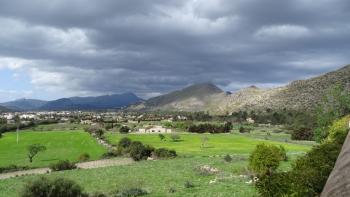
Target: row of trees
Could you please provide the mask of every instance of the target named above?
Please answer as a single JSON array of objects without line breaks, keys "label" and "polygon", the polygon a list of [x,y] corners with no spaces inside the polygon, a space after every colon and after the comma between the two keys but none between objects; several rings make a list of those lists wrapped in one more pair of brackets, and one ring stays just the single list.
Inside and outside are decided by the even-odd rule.
[{"label": "row of trees", "polygon": [[202,124],[194,125],[189,126],[188,131],[188,132],[195,133],[228,133],[231,131],[232,127],[232,123],[230,122],[226,122],[225,124],[221,125],[212,124],[206,123]]}]

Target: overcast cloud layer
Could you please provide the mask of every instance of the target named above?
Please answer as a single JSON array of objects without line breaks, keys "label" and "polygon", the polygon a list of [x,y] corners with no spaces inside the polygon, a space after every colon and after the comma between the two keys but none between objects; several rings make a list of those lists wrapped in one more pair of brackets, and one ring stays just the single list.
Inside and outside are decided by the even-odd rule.
[{"label": "overcast cloud layer", "polygon": [[[30,88],[21,88],[23,94],[14,96],[35,96],[40,91],[47,92],[47,98],[80,95],[96,95],[110,93],[133,92],[145,98],[181,88],[193,83],[211,81],[228,91],[254,84],[263,87],[272,87],[285,84],[292,80],[305,78],[336,69],[349,63],[350,51],[350,0],[344,0],[226,0],[62,0],[12,0],[0,2],[0,71],[11,70],[15,76],[28,75]],[[0,86],[1,95],[10,94],[3,91]]]}]

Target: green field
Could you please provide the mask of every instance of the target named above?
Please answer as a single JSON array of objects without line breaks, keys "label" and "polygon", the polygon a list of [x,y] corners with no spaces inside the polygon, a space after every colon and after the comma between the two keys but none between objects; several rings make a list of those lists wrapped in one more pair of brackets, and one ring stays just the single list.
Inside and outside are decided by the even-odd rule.
[{"label": "green field", "polygon": [[[298,144],[273,141],[250,137],[238,134],[179,134],[182,140],[174,143],[170,138],[170,134],[166,135],[166,141],[161,141],[157,134],[127,134],[129,135],[113,133],[107,133],[106,136],[108,141],[113,144],[117,144],[119,140],[123,137],[127,137],[133,140],[141,141],[145,144],[151,145],[157,148],[161,148],[162,147],[176,150],[180,155],[199,155],[204,156],[228,154],[248,154],[254,149],[256,145],[260,143],[264,143],[278,145],[283,145],[289,153],[294,152],[304,152],[310,149],[311,146],[302,145]],[[205,136],[208,139],[204,147],[202,146],[203,142],[202,140]]]},{"label": "green field", "polygon": [[[13,164],[21,166],[39,167],[46,166],[59,160],[67,159],[73,161],[77,161],[79,157],[82,153],[88,153],[91,157],[91,159],[98,159],[106,150],[102,146],[98,145],[94,138],[91,137],[88,133],[81,131],[59,131],[37,132],[24,131],[26,132],[20,132],[19,144],[16,143],[16,133],[14,132],[5,133],[1,139],[0,137],[0,167],[7,166]],[[29,163],[27,156],[27,147],[32,144],[41,144],[47,147],[46,151],[38,154],[34,159],[33,163]]]},{"label": "green field", "polygon": [[[254,186],[247,183],[248,178],[240,175],[247,175],[248,154],[254,149],[256,144],[263,143],[283,145],[289,153],[290,161],[281,163],[280,170],[288,170],[292,161],[301,153],[307,152],[312,146],[277,141],[265,140],[258,137],[239,134],[179,134],[182,141],[174,142],[170,139],[170,135],[166,135],[166,141],[161,141],[158,135],[146,134],[141,135],[133,134],[124,135],[110,132],[105,135],[112,144],[117,144],[120,138],[125,137],[140,141],[158,148],[162,147],[174,149],[178,152],[179,157],[170,160],[142,161],[130,165],[86,170],[76,170],[52,173],[40,176],[57,177],[64,177],[75,181],[83,187],[88,193],[99,192],[111,192],[121,188],[140,187],[150,192],[149,196],[161,197],[166,196],[217,196],[228,197],[235,196],[240,197],[257,196]],[[41,143],[49,147],[47,151],[36,158],[35,166],[44,166],[58,159],[58,158],[76,160],[81,153],[87,152],[96,160],[104,151],[88,134],[81,131],[63,132],[50,131],[52,132],[22,132],[20,145],[15,145],[15,133],[6,133],[0,141],[0,165],[7,165],[11,163],[22,164],[28,164],[25,154],[25,147],[32,143]],[[26,183],[39,175],[0,180],[0,197],[17,197]],[[201,175],[198,171],[198,166],[209,165],[220,170],[217,175]],[[233,155],[233,161],[229,163],[222,160],[225,154]],[[184,188],[185,181],[191,181],[195,186],[194,188]],[[201,147],[203,136],[208,138],[205,148]],[[216,178],[216,183],[209,183]],[[169,193],[170,189],[174,190],[174,193]],[[18,151],[22,155],[15,155]]]}]

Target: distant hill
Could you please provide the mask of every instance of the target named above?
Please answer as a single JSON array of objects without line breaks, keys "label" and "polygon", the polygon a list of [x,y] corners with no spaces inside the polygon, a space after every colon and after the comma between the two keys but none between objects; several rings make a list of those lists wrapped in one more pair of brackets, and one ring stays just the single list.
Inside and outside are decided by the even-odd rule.
[{"label": "distant hill", "polygon": [[0,103],[1,106],[4,106],[15,111],[22,111],[33,110],[38,108],[42,106],[48,102],[46,101],[34,99],[18,99],[18,100],[2,103]]},{"label": "distant hill", "polygon": [[124,94],[118,94],[101,96],[93,97],[78,97],[64,98],[48,102],[42,106],[36,109],[39,110],[91,110],[112,109],[126,107],[139,102],[143,100],[132,93],[126,93]]},{"label": "distant hill", "polygon": [[152,98],[138,105],[132,107],[129,109],[136,110],[166,110],[173,111],[171,110],[178,111],[200,111],[204,109],[209,104],[210,100],[209,98],[213,95],[224,93],[222,90],[213,84],[209,83],[203,83],[199,84],[195,84],[178,91],[171,92],[167,94]]},{"label": "distant hill", "polygon": [[306,110],[312,110],[322,99],[326,95],[328,90],[336,84],[341,84],[350,90],[350,64],[340,69],[320,76],[305,80],[300,80],[294,81],[287,85],[282,87],[267,89],[260,89],[254,86],[248,87],[235,92],[224,92],[211,83],[193,85],[187,88],[150,99],[140,104],[130,107],[131,110],[161,110],[184,111],[208,111],[213,114],[229,114],[236,111],[244,110],[244,111],[273,109],[277,110],[281,109]]},{"label": "distant hill", "polygon": [[0,112],[8,112],[13,111],[3,106],[0,106]]}]

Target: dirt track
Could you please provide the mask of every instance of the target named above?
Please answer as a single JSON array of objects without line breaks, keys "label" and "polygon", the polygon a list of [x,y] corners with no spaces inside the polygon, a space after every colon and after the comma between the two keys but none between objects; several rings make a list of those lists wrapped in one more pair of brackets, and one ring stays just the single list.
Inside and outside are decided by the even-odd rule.
[{"label": "dirt track", "polygon": [[[127,165],[135,162],[132,159],[128,158],[114,158],[112,159],[108,159],[92,161],[80,163],[77,164],[77,167],[81,169],[89,169],[106,167],[113,166]],[[21,176],[37,174],[45,174],[50,172],[52,171],[48,168],[37,168],[39,169],[35,169],[20,171],[12,172],[0,174],[0,180],[14,177]]]}]

